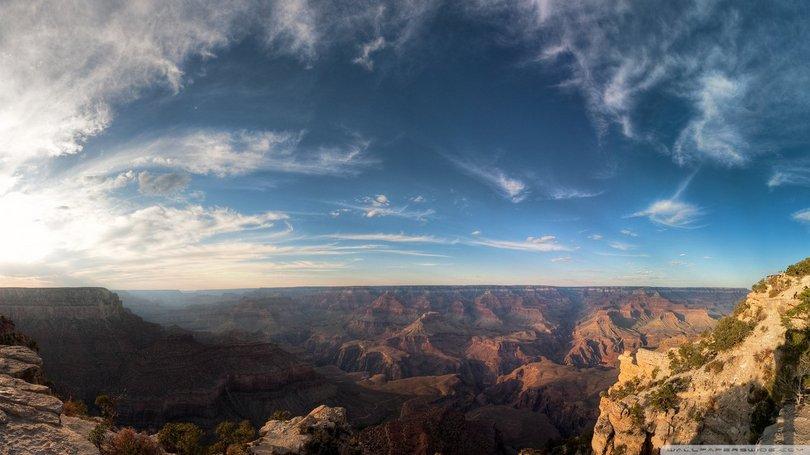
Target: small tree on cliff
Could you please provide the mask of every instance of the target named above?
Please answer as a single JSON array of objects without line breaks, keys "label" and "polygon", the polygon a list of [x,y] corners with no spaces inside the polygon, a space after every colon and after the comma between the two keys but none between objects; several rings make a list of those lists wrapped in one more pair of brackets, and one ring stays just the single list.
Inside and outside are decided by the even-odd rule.
[{"label": "small tree on cliff", "polygon": [[106,394],[101,394],[96,397],[95,402],[96,407],[98,408],[102,416],[110,425],[114,424],[117,417],[117,400],[113,398]]},{"label": "small tree on cliff", "polygon": [[203,435],[203,431],[197,426],[191,423],[167,423],[158,434],[158,440],[163,448],[168,452],[177,453],[181,455],[195,455],[201,453],[200,441]]},{"label": "small tree on cliff", "polygon": [[88,439],[101,453],[102,445],[106,439],[106,435],[110,428],[107,423],[100,423],[89,432]]},{"label": "small tree on cliff", "polygon": [[223,454],[237,454],[244,450],[247,443],[255,439],[256,433],[254,428],[248,420],[242,420],[239,424],[229,421],[225,421],[218,424],[215,430],[218,440],[210,449],[210,453]]}]

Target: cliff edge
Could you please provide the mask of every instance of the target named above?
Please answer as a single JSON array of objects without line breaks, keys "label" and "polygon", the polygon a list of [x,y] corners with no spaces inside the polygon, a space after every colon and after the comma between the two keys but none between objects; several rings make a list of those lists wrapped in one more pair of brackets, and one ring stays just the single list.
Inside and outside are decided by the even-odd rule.
[{"label": "cliff edge", "polygon": [[806,435],[801,434],[806,418],[801,399],[810,375],[810,332],[808,322],[810,311],[810,262],[810,258],[788,268],[785,273],[770,276],[754,285],[752,292],[740,302],[731,315],[719,321],[714,329],[702,335],[700,340],[665,350],[651,351],[642,349],[621,355],[619,380],[600,399],[600,414],[594,430],[592,448],[597,455],[629,454],[654,454],[665,444],[748,444],[757,442],[806,440]]},{"label": "cliff edge", "polygon": [[[85,436],[73,430],[63,421],[66,417],[60,415],[63,407],[63,402],[53,395],[48,387],[43,384],[42,360],[36,352],[29,347],[13,344],[0,344],[0,454],[15,454],[28,453],[61,455],[66,454],[78,455],[91,454],[98,454],[98,450],[88,442]],[[25,337],[16,333],[13,324],[8,319],[2,318],[0,326],[0,336],[4,343],[15,343],[21,341],[30,344]]]}]

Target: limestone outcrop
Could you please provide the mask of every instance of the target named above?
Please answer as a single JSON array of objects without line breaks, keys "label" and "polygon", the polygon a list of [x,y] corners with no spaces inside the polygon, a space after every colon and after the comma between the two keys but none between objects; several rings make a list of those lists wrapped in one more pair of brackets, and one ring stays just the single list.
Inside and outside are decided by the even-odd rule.
[{"label": "limestone outcrop", "polygon": [[43,380],[41,358],[31,349],[21,346],[0,346],[0,455],[25,454],[61,455],[98,454],[96,448],[90,444],[84,436],[63,424],[61,414],[63,402],[53,395],[47,386],[40,384]]},{"label": "limestone outcrop", "polygon": [[359,447],[355,445],[344,408],[321,405],[305,416],[299,416],[286,420],[270,420],[259,430],[260,438],[248,445],[250,452],[255,455],[302,455],[320,453],[329,453],[348,454],[359,453]]},{"label": "limestone outcrop", "polygon": [[[652,454],[665,444],[753,444],[762,437],[768,440],[796,441],[795,429],[803,424],[803,407],[792,404],[802,392],[802,383],[810,372],[810,348],[807,318],[810,305],[810,274],[794,273],[772,276],[755,286],[755,290],[739,303],[735,311],[697,341],[683,344],[679,347],[652,351],[641,349],[621,355],[619,379],[600,400],[600,414],[594,430],[592,447],[596,455],[629,454]],[[781,407],[783,416],[776,421]]]}]

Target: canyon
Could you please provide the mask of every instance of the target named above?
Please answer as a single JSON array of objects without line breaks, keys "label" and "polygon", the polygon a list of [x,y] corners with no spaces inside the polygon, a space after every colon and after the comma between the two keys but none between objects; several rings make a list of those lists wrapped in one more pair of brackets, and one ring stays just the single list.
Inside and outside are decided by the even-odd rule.
[{"label": "canyon", "polygon": [[472,286],[374,287],[262,289],[234,293],[186,295],[170,292],[165,300],[160,293],[121,292],[123,302],[137,314],[164,326],[249,342],[271,342],[315,368],[323,377],[359,385],[365,389],[406,397],[399,410],[385,421],[443,417],[452,418],[450,414],[430,414],[437,409],[459,413],[466,421],[494,428],[504,447],[539,447],[586,433],[594,426],[598,413],[599,393],[615,382],[619,356],[628,349],[667,347],[698,336],[731,310],[746,291],[741,289],[657,288]]},{"label": "canyon", "polygon": [[0,289],[0,313],[17,322],[17,328],[38,343],[48,384],[60,397],[91,401],[101,392],[118,398],[120,423],[152,431],[171,421],[190,421],[209,429],[218,421],[249,419],[258,429],[279,409],[304,416],[321,405],[342,407],[358,438],[386,453],[397,453],[394,447],[412,447],[416,450],[440,450],[451,436],[474,442],[480,453],[514,453],[523,448],[541,448],[589,433],[599,414],[600,394],[616,381],[621,353],[642,348],[663,348],[697,337],[713,326],[747,292],[739,289],[684,288],[572,288],[508,286],[460,287],[391,287],[262,289],[209,293],[110,291],[100,288]]}]

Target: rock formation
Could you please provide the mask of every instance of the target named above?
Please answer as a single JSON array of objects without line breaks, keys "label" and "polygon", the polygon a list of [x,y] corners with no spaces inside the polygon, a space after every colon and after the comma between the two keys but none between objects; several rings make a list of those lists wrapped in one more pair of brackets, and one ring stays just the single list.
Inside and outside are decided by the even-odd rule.
[{"label": "rock formation", "polygon": [[323,405],[316,408],[304,417],[300,416],[285,420],[269,420],[259,431],[260,438],[248,445],[251,454],[258,455],[300,455],[324,453],[332,453],[346,455],[360,453],[360,448],[353,436],[353,432],[348,422],[345,409],[340,407],[331,408]]},{"label": "rock formation", "polygon": [[[63,404],[43,383],[42,359],[35,352],[26,346],[0,345],[0,454],[41,454],[45,455],[86,454],[98,454],[97,450],[88,442],[84,436],[63,424],[63,416],[60,416]],[[0,335],[14,329],[8,320],[6,325],[0,329]]]},{"label": "rock formation", "polygon": [[[806,260],[804,268],[793,266],[784,274],[772,276],[760,283],[737,307],[732,315],[720,321],[713,330],[698,341],[655,352],[642,349],[621,356],[619,380],[602,398],[599,406],[600,414],[594,430],[592,448],[597,455],[624,454],[651,454],[665,444],[753,444],[762,436],[767,441],[805,440],[795,432],[801,426],[807,426],[802,405],[793,404],[796,395],[801,393],[810,372],[810,332],[807,327],[810,304],[810,260]],[[780,406],[783,414],[773,427],[766,428],[775,421]]]}]

